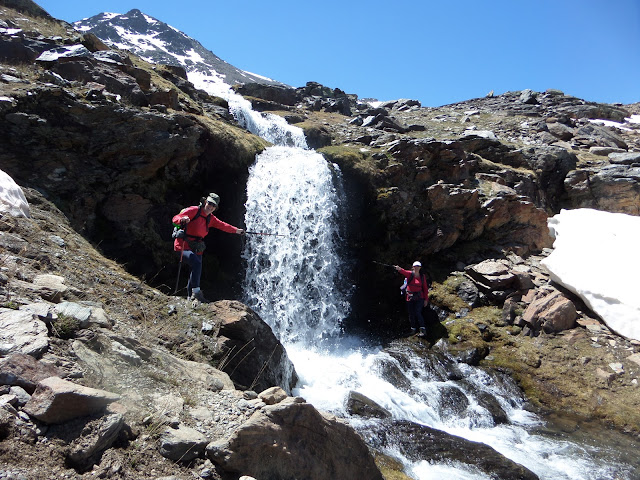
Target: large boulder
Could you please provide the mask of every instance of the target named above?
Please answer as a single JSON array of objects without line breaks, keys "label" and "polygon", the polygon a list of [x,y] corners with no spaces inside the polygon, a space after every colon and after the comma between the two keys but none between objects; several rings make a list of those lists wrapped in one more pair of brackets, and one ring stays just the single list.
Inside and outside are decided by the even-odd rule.
[{"label": "large boulder", "polygon": [[273,386],[279,386],[289,394],[297,382],[297,374],[284,348],[271,329],[255,312],[245,305],[236,301],[223,300],[214,303],[209,306],[210,311],[219,319],[218,345],[223,359],[220,368],[227,373],[236,384],[246,389],[261,391]]},{"label": "large boulder", "polygon": [[328,478],[382,480],[383,478],[362,438],[344,421],[330,415],[319,412],[311,404],[301,403],[299,399],[292,398],[275,405],[266,406],[257,412],[229,438],[216,441],[207,446],[207,456],[227,472],[247,474],[259,479],[273,479],[290,480],[303,478],[307,480],[324,480]]},{"label": "large boulder", "polygon": [[209,443],[206,436],[194,429],[180,424],[177,428],[166,427],[160,438],[159,451],[161,455],[174,461],[186,462],[203,456],[206,446]]}]

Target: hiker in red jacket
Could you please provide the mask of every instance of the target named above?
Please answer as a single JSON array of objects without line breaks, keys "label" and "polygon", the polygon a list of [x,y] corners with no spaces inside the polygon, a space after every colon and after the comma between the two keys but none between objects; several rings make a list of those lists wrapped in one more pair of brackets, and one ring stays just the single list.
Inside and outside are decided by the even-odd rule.
[{"label": "hiker in red jacket", "polygon": [[424,319],[422,313],[422,309],[428,305],[428,286],[426,276],[420,273],[421,265],[420,261],[415,261],[412,266],[412,271],[405,270],[395,264],[394,268],[407,279],[406,294],[406,298],[412,335],[416,333],[419,325],[420,331],[418,336],[423,337],[426,335],[426,328]]},{"label": "hiker in red jacket", "polygon": [[202,268],[202,255],[205,248],[204,237],[208,234],[209,228],[213,227],[228,233],[245,234],[244,230],[226,223],[218,219],[213,213],[218,207],[221,198],[216,193],[210,193],[206,198],[202,198],[199,206],[191,206],[184,209],[172,219],[174,225],[183,231],[183,235],[178,235],[174,242],[174,250],[181,253],[181,260],[186,260],[191,269],[187,287],[188,297],[204,303],[208,303],[200,288],[200,280]]}]

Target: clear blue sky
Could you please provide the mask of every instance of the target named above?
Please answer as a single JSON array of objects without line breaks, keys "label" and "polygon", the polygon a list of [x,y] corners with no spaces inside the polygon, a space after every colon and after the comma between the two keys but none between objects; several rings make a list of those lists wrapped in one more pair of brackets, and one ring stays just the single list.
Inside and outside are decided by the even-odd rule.
[{"label": "clear blue sky", "polygon": [[316,2],[285,0],[190,0],[180,2],[157,0],[39,0],[38,4],[55,17],[71,22],[103,12],[125,13],[135,8],[176,28],[199,41],[216,55],[239,68],[298,87],[311,80],[358,95],[383,100],[402,98],[418,99],[425,106],[438,106],[483,96],[492,90],[497,94],[529,88],[538,91],[554,88],[589,101],[631,103],[640,102],[640,0],[410,0],[327,0]]}]

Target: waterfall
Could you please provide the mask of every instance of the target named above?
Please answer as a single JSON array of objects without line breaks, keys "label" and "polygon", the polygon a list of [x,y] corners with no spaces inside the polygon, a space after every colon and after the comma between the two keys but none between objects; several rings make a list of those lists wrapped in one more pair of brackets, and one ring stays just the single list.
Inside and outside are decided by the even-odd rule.
[{"label": "waterfall", "polygon": [[349,308],[345,293],[337,287],[341,274],[341,261],[338,254],[338,198],[335,183],[341,181],[337,166],[331,166],[319,153],[292,147],[270,147],[257,156],[255,164],[251,168],[248,182],[245,223],[247,230],[271,235],[249,235],[244,254],[247,266],[244,288],[246,303],[260,314],[284,344],[299,342],[310,344],[337,334]]},{"label": "waterfall", "polygon": [[[247,265],[244,283],[244,300],[268,323],[284,345],[301,379],[294,391],[318,408],[348,419],[354,427],[364,432],[376,421],[349,415],[345,400],[351,390],[358,391],[389,411],[397,420],[407,420],[489,445],[506,457],[524,465],[544,480],[629,480],[633,477],[626,456],[621,462],[614,451],[603,449],[601,445],[583,445],[537,431],[544,422],[525,410],[517,389],[506,386],[481,370],[463,364],[459,366],[463,381],[446,379],[425,368],[425,360],[410,352],[401,364],[380,347],[367,345],[360,339],[341,334],[341,324],[350,311],[345,262],[340,256],[341,178],[338,167],[330,164],[319,154],[307,148],[302,131],[286,124],[281,118],[252,111],[248,102],[231,92],[224,92],[231,110],[240,124],[276,144],[257,156],[248,180],[245,222],[247,231],[261,233],[248,235],[243,257]],[[487,475],[467,465],[409,460],[391,446],[386,453],[404,464],[407,474],[416,479],[487,480]],[[489,395],[508,416],[506,423],[497,424],[480,395]],[[410,388],[399,388],[385,379],[385,368],[392,368]]]}]

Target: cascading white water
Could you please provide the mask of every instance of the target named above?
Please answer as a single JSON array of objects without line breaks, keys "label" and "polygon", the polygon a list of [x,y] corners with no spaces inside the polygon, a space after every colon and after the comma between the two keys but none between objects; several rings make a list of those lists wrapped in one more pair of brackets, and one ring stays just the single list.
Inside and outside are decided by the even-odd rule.
[{"label": "cascading white water", "polygon": [[[356,428],[366,428],[367,420],[350,416],[345,408],[348,391],[355,390],[370,398],[392,413],[395,419],[408,420],[490,445],[502,454],[535,472],[541,479],[592,480],[631,480],[624,467],[599,456],[597,446],[588,448],[566,441],[532,433],[532,428],[542,422],[522,408],[522,401],[514,400],[513,393],[494,383],[479,370],[463,365],[467,387],[425,376],[419,357],[413,358],[411,367],[399,366],[411,383],[410,392],[402,391],[385,381],[378,367],[381,361],[396,361],[379,348],[364,347],[358,338],[341,336],[341,324],[349,311],[347,292],[342,288],[344,264],[339,255],[339,197],[337,183],[340,177],[338,167],[330,166],[320,154],[307,150],[301,130],[277,120],[250,110],[249,103],[230,93],[225,95],[239,123],[279,146],[269,148],[257,157],[248,179],[245,224],[248,230],[272,235],[248,235],[244,255],[247,266],[244,287],[245,301],[270,325],[285,347],[301,379],[295,392],[320,409],[348,418]],[[404,463],[408,474],[417,479],[488,480],[487,475],[466,465],[450,463],[411,462],[391,448],[387,453]],[[475,392],[485,392],[493,396],[509,416],[509,424],[495,426],[491,415],[476,401]],[[440,403],[446,388],[460,389],[468,403],[463,412],[452,413]]]},{"label": "cascading white water", "polygon": [[336,288],[341,273],[337,247],[338,238],[337,223],[338,200],[334,180],[339,174],[335,166],[333,170],[321,155],[312,151],[289,147],[270,147],[257,156],[255,164],[251,168],[248,182],[245,223],[247,230],[271,235],[249,235],[244,254],[247,265],[245,284],[246,303],[258,312],[284,344],[301,341],[309,345],[322,338],[333,337],[339,332],[341,323],[348,312],[348,302],[343,292]]}]

